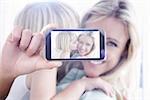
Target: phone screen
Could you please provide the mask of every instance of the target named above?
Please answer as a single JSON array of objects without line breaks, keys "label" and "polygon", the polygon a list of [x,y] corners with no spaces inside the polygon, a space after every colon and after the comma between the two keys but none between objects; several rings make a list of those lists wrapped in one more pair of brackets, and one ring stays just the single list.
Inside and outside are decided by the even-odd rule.
[{"label": "phone screen", "polygon": [[103,30],[93,29],[55,29],[53,30],[49,30],[51,31],[47,32],[45,39],[45,56],[47,60],[104,60],[105,58],[106,53],[105,46],[105,32],[104,34]]}]

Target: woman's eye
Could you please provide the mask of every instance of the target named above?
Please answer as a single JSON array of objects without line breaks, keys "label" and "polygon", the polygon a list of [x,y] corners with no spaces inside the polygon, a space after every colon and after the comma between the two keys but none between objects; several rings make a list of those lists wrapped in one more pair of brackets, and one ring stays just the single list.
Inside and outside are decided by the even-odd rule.
[{"label": "woman's eye", "polygon": [[92,44],[86,43],[86,46],[90,46]]},{"label": "woman's eye", "polygon": [[111,41],[107,42],[107,46],[115,47],[119,46],[114,42]]}]

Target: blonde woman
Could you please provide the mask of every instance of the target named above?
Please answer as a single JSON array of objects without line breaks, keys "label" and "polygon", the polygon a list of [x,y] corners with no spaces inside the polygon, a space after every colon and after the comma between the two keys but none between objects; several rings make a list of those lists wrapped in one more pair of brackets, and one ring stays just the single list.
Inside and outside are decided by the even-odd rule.
[{"label": "blonde woman", "polygon": [[[138,49],[139,42],[137,34],[135,29],[134,24],[132,21],[132,17],[130,13],[130,9],[129,4],[126,0],[101,0],[101,1],[94,5],[85,15],[82,20],[82,27],[89,28],[98,28],[102,29],[106,32],[107,58],[104,62],[97,64],[99,63],[93,63],[93,61],[84,61],[82,62],[84,71],[74,68],[66,75],[64,79],[60,82],[62,84],[58,84],[61,88],[57,95],[52,99],[56,100],[60,100],[59,99],[63,100],[63,96],[65,100],[79,100],[77,99],[86,100],[138,100],[138,96],[136,93],[136,89],[138,88],[137,84],[138,82],[136,76],[136,71],[137,65],[136,67],[137,62],[136,61]],[[76,64],[71,64],[74,65]]]},{"label": "blonde woman", "polygon": [[79,57],[79,58],[88,56],[94,49],[95,45],[95,40],[93,35],[90,31],[90,33],[82,33],[78,36],[77,41],[78,41],[77,45],[77,49],[75,53],[73,54],[72,58],[74,58]]},{"label": "blonde woman", "polygon": [[71,32],[64,31],[59,33],[58,34],[56,37],[56,47],[54,51],[55,51],[57,52],[53,52],[52,55],[53,58],[68,58],[69,59],[71,55],[71,51],[74,50],[76,50],[77,42],[77,38],[76,34],[75,34]]},{"label": "blonde woman", "polygon": [[[24,43],[25,42],[23,46],[22,45],[22,50],[26,51],[28,44],[26,43],[28,39],[29,40],[30,36],[39,36],[40,31],[42,30],[42,33],[48,29],[46,28],[54,28],[54,26],[58,28],[75,28],[79,26],[79,21],[78,14],[72,10],[69,6],[64,4],[60,2],[38,2],[40,3],[35,3],[27,5],[18,15],[15,20],[15,25],[23,27],[22,28],[22,30],[26,30],[25,31],[23,36],[26,37]],[[28,100],[29,98],[32,100],[32,99],[36,100],[40,99],[40,100],[44,99],[48,99],[52,97],[55,93],[55,88],[56,84],[54,78],[56,78],[56,68],[55,68],[51,70],[42,70],[38,72],[38,71],[27,76],[28,75],[19,76],[14,82],[11,89],[9,94],[7,98],[7,100]],[[34,58],[37,56],[33,56],[33,57],[31,60],[29,58],[31,57],[33,53],[36,55],[40,53],[38,52],[41,51],[42,46],[38,46],[43,42],[43,39],[36,38],[35,40],[34,38],[34,43],[30,43],[37,48],[35,52],[35,48],[30,48],[31,50],[30,55],[26,57],[26,59],[29,59],[29,61],[29,62],[22,65],[20,63],[20,66],[24,66],[25,65],[30,67],[31,64],[30,64],[33,58]],[[52,66],[56,67],[60,65],[60,62],[59,64],[47,62],[49,64]],[[39,60],[37,60],[33,62],[32,63],[36,64],[34,63],[40,64],[39,62],[35,62]],[[46,24],[50,24],[43,29],[42,29]],[[42,78],[43,74],[46,75],[44,78]],[[47,66],[46,64],[44,65],[41,64],[41,66]],[[30,96],[28,95],[29,91],[30,89]],[[35,34],[30,34],[33,32]],[[20,32],[21,34],[21,31],[17,32],[19,33]],[[33,39],[33,37],[30,38]],[[26,60],[22,61],[25,62],[25,61]],[[46,82],[43,81],[46,80]],[[71,19],[71,23],[70,21]]]}]

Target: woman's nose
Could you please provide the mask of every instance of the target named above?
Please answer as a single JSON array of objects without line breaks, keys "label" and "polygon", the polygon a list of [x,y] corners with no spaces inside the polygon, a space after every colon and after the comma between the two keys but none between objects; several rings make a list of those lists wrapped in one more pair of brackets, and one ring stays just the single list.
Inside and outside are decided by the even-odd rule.
[{"label": "woman's nose", "polygon": [[85,50],[87,48],[85,47],[87,46],[83,45],[82,44],[81,49]]}]

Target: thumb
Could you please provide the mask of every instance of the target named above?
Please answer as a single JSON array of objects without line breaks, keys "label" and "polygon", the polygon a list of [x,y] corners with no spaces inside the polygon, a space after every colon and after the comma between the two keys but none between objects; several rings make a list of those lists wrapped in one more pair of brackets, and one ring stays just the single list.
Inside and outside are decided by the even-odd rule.
[{"label": "thumb", "polygon": [[62,62],[60,61],[48,61],[44,59],[40,58],[39,61],[37,61],[35,70],[46,69],[51,69],[56,67],[60,67],[62,64]]}]

